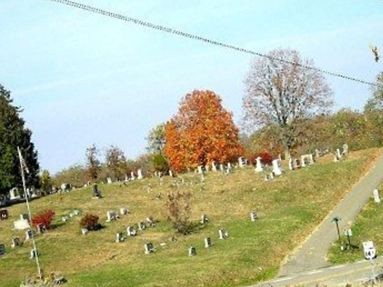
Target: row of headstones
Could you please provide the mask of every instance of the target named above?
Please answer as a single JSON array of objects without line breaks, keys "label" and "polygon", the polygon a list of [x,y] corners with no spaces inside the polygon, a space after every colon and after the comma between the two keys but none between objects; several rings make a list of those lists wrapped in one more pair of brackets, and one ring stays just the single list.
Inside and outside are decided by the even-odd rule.
[{"label": "row of headstones", "polygon": [[[126,231],[127,238],[128,237],[133,237],[137,235],[138,233],[138,231],[143,231],[150,227],[155,227],[155,222],[153,218],[151,217],[147,217],[146,219],[146,223],[142,221],[136,224],[137,228],[134,226],[127,226]],[[115,238],[115,242],[118,243],[123,242],[125,239],[122,232],[117,232]]]},{"label": "row of headstones", "polygon": [[[218,167],[213,160],[212,165],[211,171],[216,172],[219,170],[220,172],[228,174],[232,171],[233,167],[231,163],[230,162],[225,165],[221,163],[220,163]],[[206,166],[199,165],[195,171],[195,173],[201,174],[202,176],[205,172],[209,172],[210,170],[210,166],[208,165],[204,165]]]},{"label": "row of headstones", "polygon": [[[145,254],[149,254],[154,252],[155,250],[154,246],[152,242],[151,242],[144,244],[144,248]],[[219,229],[218,232],[219,240],[226,240],[229,236],[229,232],[224,229]],[[212,242],[211,237],[207,237],[205,238],[204,239],[204,248],[208,248],[212,247]],[[197,255],[197,251],[195,246],[190,246],[188,249],[188,254],[189,256],[193,256]],[[251,211],[253,212],[250,212],[250,217],[251,221],[255,222],[258,218],[257,214],[255,211]],[[206,224],[209,220],[208,218],[204,213],[201,217],[201,224]]]},{"label": "row of headstones", "polygon": [[[25,242],[32,239],[33,234],[33,230],[29,229],[25,231],[25,238],[23,242],[19,237],[12,237],[11,240],[11,248],[21,247],[24,243]],[[30,257],[28,258],[32,259],[36,257],[37,253],[36,249],[32,249],[30,252]],[[5,254],[5,244],[0,244],[0,256]],[[42,225],[37,227],[37,233],[43,233],[45,229],[44,228]]]},{"label": "row of headstones", "polygon": [[61,218],[62,222],[66,222],[71,218],[77,216],[81,215],[80,214],[80,211],[76,209],[76,210],[71,211],[68,215],[63,215]]}]

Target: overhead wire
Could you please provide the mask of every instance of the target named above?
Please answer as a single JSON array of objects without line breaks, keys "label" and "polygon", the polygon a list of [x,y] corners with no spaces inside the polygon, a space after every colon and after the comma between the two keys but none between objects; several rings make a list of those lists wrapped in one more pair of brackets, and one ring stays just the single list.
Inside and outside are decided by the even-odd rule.
[{"label": "overhead wire", "polygon": [[269,59],[270,60],[288,64],[300,67],[304,69],[316,71],[327,75],[363,84],[373,87],[382,87],[380,84],[361,79],[347,75],[299,63],[280,58],[275,57],[255,51],[230,44],[214,40],[168,27],[156,24],[136,18],[131,17],[108,11],[96,7],[69,0],[49,0],[47,1],[55,2],[94,13],[117,19],[159,31],[203,42],[213,45],[260,57]]}]

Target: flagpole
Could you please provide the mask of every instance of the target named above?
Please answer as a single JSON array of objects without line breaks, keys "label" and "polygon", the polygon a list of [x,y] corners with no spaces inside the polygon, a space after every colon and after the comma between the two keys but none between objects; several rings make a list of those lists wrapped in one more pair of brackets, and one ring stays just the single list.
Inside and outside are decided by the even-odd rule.
[{"label": "flagpole", "polygon": [[[21,152],[19,147],[17,147],[18,154],[20,163],[21,174],[23,187],[24,192],[24,196],[26,200],[26,203],[28,211],[29,221],[31,225],[32,223],[32,218],[29,203],[26,187],[25,177],[24,173],[24,169],[27,169],[26,165],[22,157]],[[36,245],[34,238],[33,231],[31,233],[31,237],[33,248],[35,253],[35,257],[38,273],[40,280],[42,279],[42,274],[37,250]],[[29,173],[28,169],[26,173]]]}]

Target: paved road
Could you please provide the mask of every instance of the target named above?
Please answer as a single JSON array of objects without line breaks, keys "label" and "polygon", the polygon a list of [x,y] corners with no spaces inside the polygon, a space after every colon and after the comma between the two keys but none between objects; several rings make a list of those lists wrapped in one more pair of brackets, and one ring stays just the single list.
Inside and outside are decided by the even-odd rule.
[{"label": "paved road", "polygon": [[292,275],[260,283],[254,286],[259,287],[298,286],[340,286],[344,287],[348,283],[361,285],[379,274],[382,274],[383,270],[383,257],[377,259],[370,262],[365,260],[350,264],[344,265],[333,266]]},{"label": "paved road", "polygon": [[383,180],[383,156],[380,156],[371,169],[345,196],[320,224],[316,229],[306,240],[301,247],[288,257],[285,264],[280,267],[279,276],[284,276],[314,270],[331,265],[326,260],[327,253],[332,244],[337,238],[334,224],[330,221],[334,216],[339,216],[343,219],[339,223],[341,233],[347,227],[349,222],[354,220],[368,200],[372,195],[372,190],[378,186]]}]

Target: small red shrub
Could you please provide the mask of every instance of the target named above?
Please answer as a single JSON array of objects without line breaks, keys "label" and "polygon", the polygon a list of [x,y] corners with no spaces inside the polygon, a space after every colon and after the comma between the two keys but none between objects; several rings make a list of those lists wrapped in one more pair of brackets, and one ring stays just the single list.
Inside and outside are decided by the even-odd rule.
[{"label": "small red shrub", "polygon": [[37,214],[32,217],[32,224],[37,227],[40,224],[45,226],[45,228],[49,229],[54,216],[55,216],[55,212],[52,210],[46,210]]},{"label": "small red shrub", "polygon": [[95,215],[87,213],[87,214],[84,215],[80,221],[80,224],[81,228],[85,228],[89,230],[96,230],[100,228],[100,224],[98,223],[99,217]]}]

